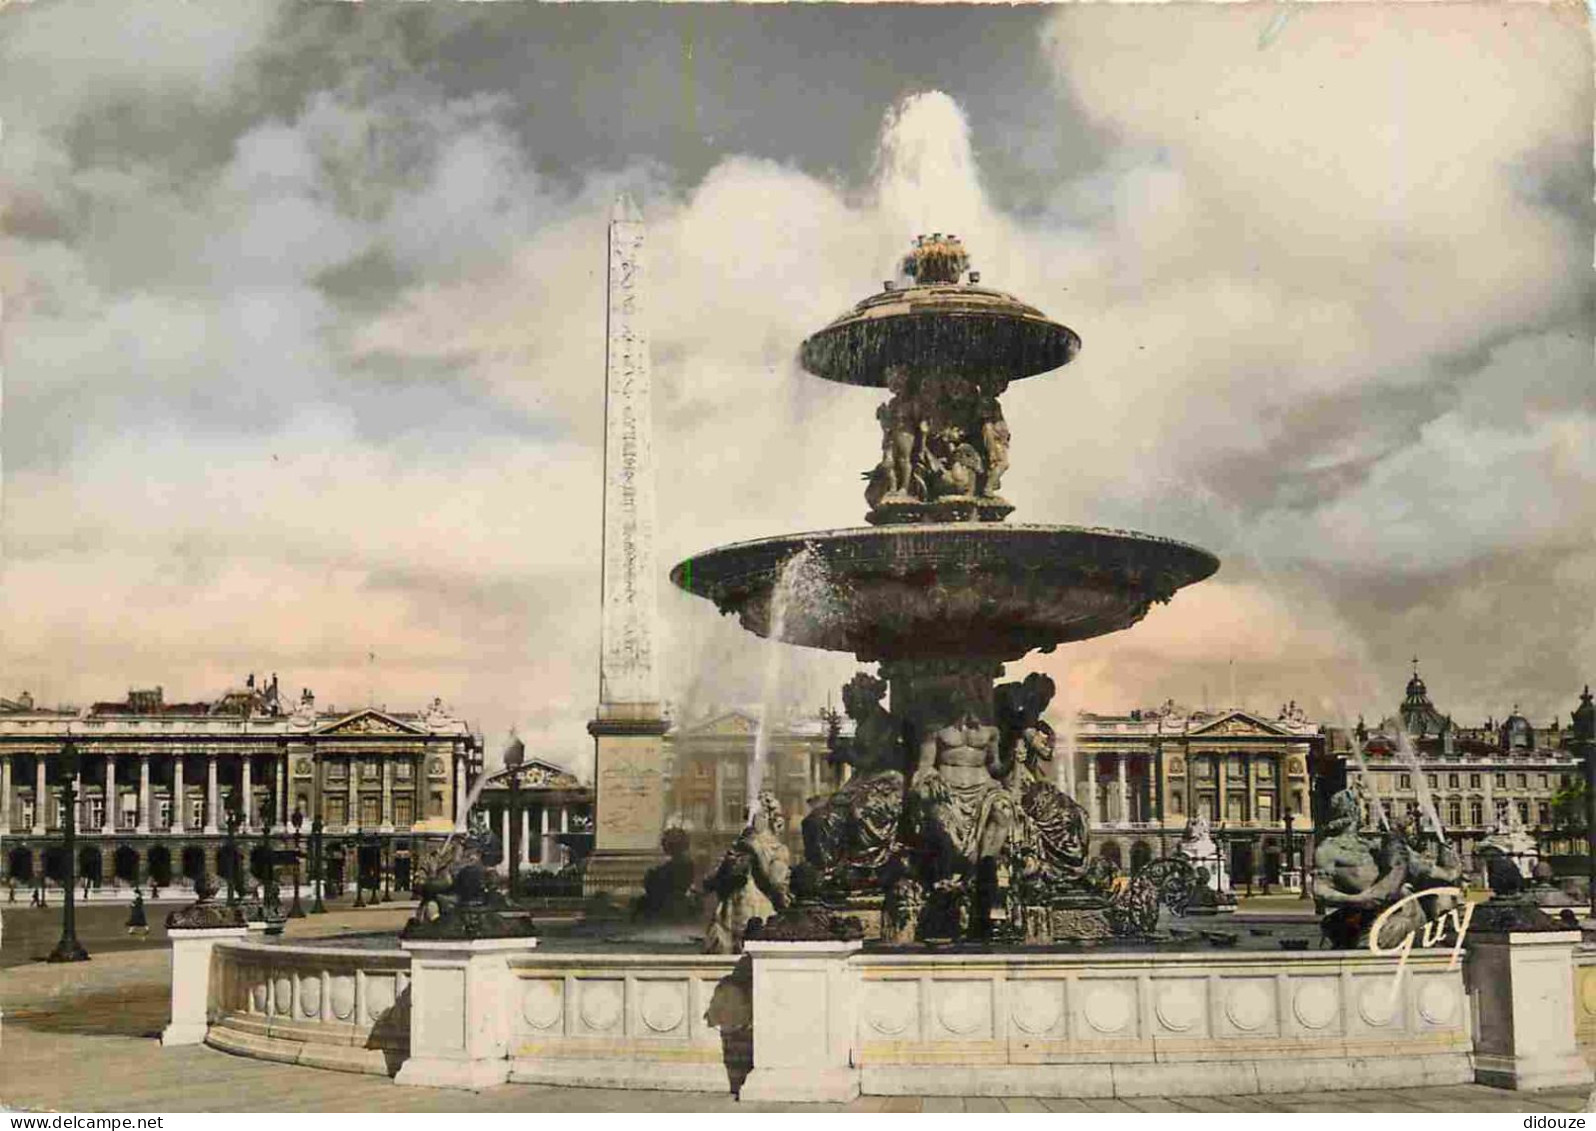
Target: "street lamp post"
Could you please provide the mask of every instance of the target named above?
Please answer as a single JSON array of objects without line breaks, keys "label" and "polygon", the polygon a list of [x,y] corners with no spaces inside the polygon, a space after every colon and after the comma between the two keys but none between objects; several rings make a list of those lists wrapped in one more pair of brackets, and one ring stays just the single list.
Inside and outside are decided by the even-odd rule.
[{"label": "street lamp post", "polygon": [[353,864],[352,868],[357,895],[353,907],[362,908],[366,906],[363,896],[365,876],[362,864],[362,847],[358,836],[346,840],[346,856],[352,858]]},{"label": "street lamp post", "polygon": [[263,825],[262,847],[265,871],[262,881],[262,903],[269,912],[276,913],[280,911],[280,901],[271,831],[272,821],[276,811],[275,793],[269,791],[262,805],[261,814]]},{"label": "street lamp post", "polygon": [[327,910],[323,902],[324,870],[323,822],[319,812],[312,820],[311,845],[312,867],[314,883],[314,898],[310,914],[324,914]]},{"label": "street lamp post", "polygon": [[383,884],[382,899],[384,903],[391,901],[392,897],[391,882],[390,884],[393,862],[393,852],[392,839],[382,841],[381,854],[382,880]]},{"label": "street lamp post", "polygon": [[74,780],[79,770],[79,756],[75,745],[69,739],[63,747],[58,763],[62,778],[63,822],[65,865],[64,899],[61,938],[47,957],[48,961],[54,963],[88,961],[89,956],[76,936],[74,893],[75,879],[75,807],[77,799]]},{"label": "street lamp post", "polygon": [[1586,685],[1578,708],[1573,712],[1572,719],[1576,757],[1583,760],[1587,795],[1587,850],[1590,914],[1596,919],[1596,707],[1593,703],[1590,688]]},{"label": "street lamp post", "polygon": [[239,870],[239,856],[236,838],[236,833],[241,820],[236,794],[230,794],[225,807],[225,849],[227,856],[227,906],[236,906],[239,899],[240,878],[238,874]]},{"label": "street lamp post", "polygon": [[297,806],[292,814],[294,871],[293,882],[293,898],[291,906],[287,914],[291,918],[303,918],[306,913],[301,903],[300,892],[301,830],[304,818],[303,812]]}]

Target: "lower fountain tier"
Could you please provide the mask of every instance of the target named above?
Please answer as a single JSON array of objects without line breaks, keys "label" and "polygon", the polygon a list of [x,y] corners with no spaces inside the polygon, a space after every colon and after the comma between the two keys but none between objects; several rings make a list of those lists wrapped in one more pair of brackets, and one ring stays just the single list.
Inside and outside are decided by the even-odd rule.
[{"label": "lower fountain tier", "polygon": [[853,653],[861,660],[986,656],[1000,661],[1120,630],[1140,621],[1154,602],[1168,602],[1178,589],[1212,575],[1220,565],[1216,556],[1189,544],[1142,534],[1097,528],[965,522],[835,530],[757,540],[717,548],[677,565],[670,576],[677,586],[713,601],[723,613],[735,613],[746,630],[772,638],[772,600],[783,565],[808,547],[824,565],[823,583],[793,585],[777,638],[787,643]]}]

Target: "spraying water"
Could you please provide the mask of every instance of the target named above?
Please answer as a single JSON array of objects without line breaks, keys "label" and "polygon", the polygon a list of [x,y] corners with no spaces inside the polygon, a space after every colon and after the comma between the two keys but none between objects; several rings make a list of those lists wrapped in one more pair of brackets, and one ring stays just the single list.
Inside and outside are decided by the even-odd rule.
[{"label": "spraying water", "polygon": [[1418,755],[1405,728],[1398,726],[1396,730],[1396,740],[1398,755],[1406,765],[1410,767],[1417,793],[1420,808],[1435,833],[1444,837],[1444,829],[1439,814],[1429,787],[1427,775],[1423,772]]},{"label": "spraying water", "polygon": [[761,711],[747,782],[746,803],[751,812],[762,787],[768,761],[770,737],[776,725],[784,657],[789,646],[783,643],[789,617],[795,615],[811,620],[825,619],[831,606],[831,583],[824,562],[813,547],[807,546],[783,563],[772,592],[766,657],[761,690]]},{"label": "spraying water", "polygon": [[1360,781],[1367,784],[1369,788],[1365,792],[1370,808],[1370,814],[1377,826],[1383,830],[1389,830],[1391,825],[1373,785],[1374,781],[1365,757],[1362,744],[1354,739],[1351,745],[1360,773]]}]

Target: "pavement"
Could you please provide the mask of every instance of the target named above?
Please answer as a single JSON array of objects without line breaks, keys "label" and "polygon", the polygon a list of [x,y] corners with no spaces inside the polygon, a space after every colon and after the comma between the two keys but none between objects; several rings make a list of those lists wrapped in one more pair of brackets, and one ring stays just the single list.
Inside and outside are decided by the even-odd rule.
[{"label": "pavement", "polygon": [[[168,1017],[169,957],[165,944],[146,939],[116,949],[117,923],[87,923],[80,936],[93,957],[88,963],[48,965],[24,953],[53,945],[47,917],[59,932],[59,915],[25,911],[5,913],[0,957],[8,967],[0,978],[0,1106],[7,1110],[142,1113],[201,1111],[636,1112],[862,1111],[867,1112],[1473,1112],[1547,1114],[1583,1111],[1588,1096],[1583,1088],[1519,1094],[1474,1085],[1369,1091],[1130,1099],[1002,1099],[975,1097],[863,1097],[847,1105],[755,1105],[725,1095],[507,1085],[476,1091],[400,1087],[387,1078],[355,1075],[231,1056],[202,1046],[164,1049],[156,1039]],[[399,928],[410,912],[403,904],[367,909],[336,907],[327,915],[289,922],[290,938]],[[41,915],[39,924],[18,923],[28,915]]]}]

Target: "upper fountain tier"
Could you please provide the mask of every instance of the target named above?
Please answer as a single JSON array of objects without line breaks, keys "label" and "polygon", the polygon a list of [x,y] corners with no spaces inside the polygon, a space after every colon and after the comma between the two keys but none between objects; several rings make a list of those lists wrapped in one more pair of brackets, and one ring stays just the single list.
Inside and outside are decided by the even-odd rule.
[{"label": "upper fountain tier", "polygon": [[979,274],[968,271],[968,256],[954,235],[921,237],[905,261],[904,270],[915,282],[904,289],[890,284],[804,341],[799,358],[805,370],[836,382],[887,388],[890,370],[898,366],[912,372],[930,370],[985,382],[1018,379],[1054,370],[1073,359],[1082,345],[1076,333],[1011,295],[978,286]]}]

